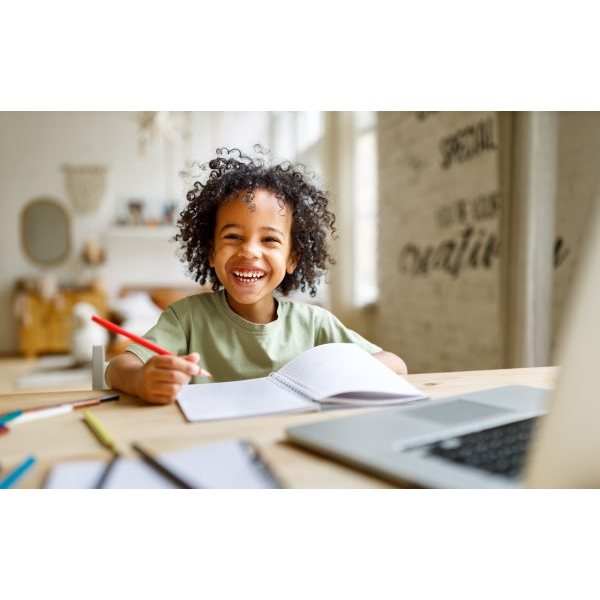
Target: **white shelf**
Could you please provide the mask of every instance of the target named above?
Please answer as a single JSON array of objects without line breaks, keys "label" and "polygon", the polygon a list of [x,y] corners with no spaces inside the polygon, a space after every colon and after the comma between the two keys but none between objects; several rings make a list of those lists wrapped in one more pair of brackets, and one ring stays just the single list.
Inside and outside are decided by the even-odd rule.
[{"label": "white shelf", "polygon": [[175,226],[160,225],[160,226],[149,227],[143,226],[115,226],[108,229],[105,233],[106,237],[110,238],[137,239],[143,238],[162,239],[172,239],[177,231]]}]

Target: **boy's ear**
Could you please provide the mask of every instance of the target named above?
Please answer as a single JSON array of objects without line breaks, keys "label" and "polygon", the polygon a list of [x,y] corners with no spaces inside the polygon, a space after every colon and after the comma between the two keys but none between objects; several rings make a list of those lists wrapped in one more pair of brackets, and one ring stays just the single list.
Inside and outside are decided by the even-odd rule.
[{"label": "boy's ear", "polygon": [[295,270],[297,266],[298,263],[297,259],[296,254],[292,251],[289,256],[286,268],[286,272],[291,275]]},{"label": "boy's ear", "polygon": [[211,245],[211,247],[209,250],[208,258],[209,264],[210,267],[214,268],[215,260],[214,261],[215,256],[214,253],[214,249]]}]

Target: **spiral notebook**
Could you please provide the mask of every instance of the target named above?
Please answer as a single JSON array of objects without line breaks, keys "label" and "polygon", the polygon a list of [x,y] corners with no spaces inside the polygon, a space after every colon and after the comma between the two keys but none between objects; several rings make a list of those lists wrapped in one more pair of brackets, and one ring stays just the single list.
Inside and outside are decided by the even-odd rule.
[{"label": "spiral notebook", "polygon": [[[275,476],[250,443],[242,440],[234,439],[163,454],[158,459],[170,470],[197,488],[240,489],[273,489],[282,487]],[[106,487],[112,489],[167,489],[176,487],[171,481],[149,466],[142,460],[130,458],[119,458],[106,481]],[[107,462],[96,460],[81,460],[61,463],[52,468],[44,486],[48,489],[85,489],[94,488]]]},{"label": "spiral notebook", "polygon": [[185,417],[190,421],[198,421],[237,418],[283,413],[314,411],[330,407],[384,406],[427,399],[428,397],[360,347],[351,343],[331,343],[318,346],[305,351],[293,359],[278,371],[262,378],[220,383],[194,384],[182,386],[177,398]]}]

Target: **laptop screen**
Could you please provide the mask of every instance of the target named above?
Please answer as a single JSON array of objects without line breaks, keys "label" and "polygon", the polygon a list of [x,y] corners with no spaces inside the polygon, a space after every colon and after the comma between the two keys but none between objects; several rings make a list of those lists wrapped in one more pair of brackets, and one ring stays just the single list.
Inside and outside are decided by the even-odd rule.
[{"label": "laptop screen", "polygon": [[547,488],[564,487],[569,488],[600,487],[600,394],[598,386],[598,365],[600,334],[600,208],[597,201],[588,224],[581,260],[570,300],[560,342],[559,361],[561,371],[557,387],[553,396],[549,414],[542,418],[538,433],[534,439],[532,455],[526,466],[525,479],[528,486]]}]

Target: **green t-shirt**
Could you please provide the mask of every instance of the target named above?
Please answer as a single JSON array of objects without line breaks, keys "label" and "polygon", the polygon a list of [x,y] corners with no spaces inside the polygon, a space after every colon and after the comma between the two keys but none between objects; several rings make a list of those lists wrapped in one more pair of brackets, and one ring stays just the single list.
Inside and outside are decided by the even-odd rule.
[{"label": "green t-shirt", "polygon": [[[229,381],[263,377],[277,370],[303,351],[318,345],[333,342],[350,342],[356,344],[372,354],[382,350],[346,327],[330,312],[317,306],[278,299],[277,319],[267,324],[249,322],[232,310],[227,303],[225,290],[189,296],[172,304],[161,315],[156,325],[142,337],[178,355],[185,355],[195,351],[200,354],[200,365],[212,373],[216,382]],[[138,344],[133,344],[126,348],[145,362],[156,354]],[[192,383],[209,382],[205,378],[194,377]]]}]

